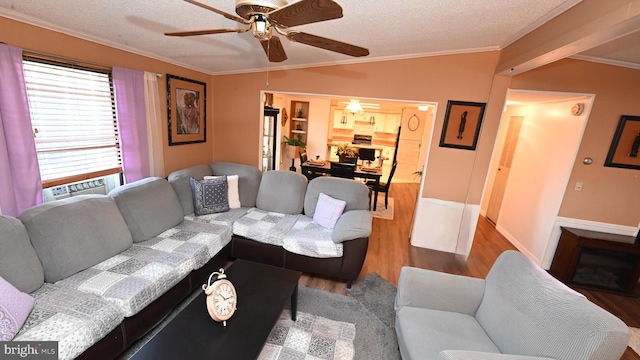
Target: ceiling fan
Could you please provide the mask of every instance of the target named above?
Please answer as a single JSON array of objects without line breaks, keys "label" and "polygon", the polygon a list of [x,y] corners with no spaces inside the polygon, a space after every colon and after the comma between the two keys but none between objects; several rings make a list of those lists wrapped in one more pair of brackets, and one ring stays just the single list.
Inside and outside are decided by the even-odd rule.
[{"label": "ceiling fan", "polygon": [[272,33],[274,31],[292,41],[356,57],[369,55],[368,49],[327,38],[295,30],[286,30],[290,27],[339,18],[343,17],[342,8],[337,2],[330,0],[302,0],[289,4],[284,0],[236,0],[236,15],[230,13],[196,0],[185,0],[185,1],[216,13],[245,25],[245,28],[228,28],[164,33],[168,36],[189,36],[215,34],[232,32],[243,33],[251,30],[253,34],[260,42],[270,62],[281,62],[288,59],[279,38]]}]

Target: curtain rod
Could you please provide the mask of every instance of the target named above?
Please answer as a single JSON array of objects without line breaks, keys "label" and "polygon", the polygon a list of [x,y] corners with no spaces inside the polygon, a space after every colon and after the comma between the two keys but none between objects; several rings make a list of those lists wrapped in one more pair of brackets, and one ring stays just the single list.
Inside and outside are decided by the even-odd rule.
[{"label": "curtain rod", "polygon": [[[81,60],[63,56],[56,55],[52,55],[47,53],[36,51],[25,49],[22,50],[28,54],[43,56],[51,58],[58,59],[75,63],[79,65],[85,64],[90,65],[106,68],[112,69],[114,67],[111,65],[107,65],[99,63],[88,61]],[[160,78],[164,75],[161,73],[156,73],[157,78]]]}]

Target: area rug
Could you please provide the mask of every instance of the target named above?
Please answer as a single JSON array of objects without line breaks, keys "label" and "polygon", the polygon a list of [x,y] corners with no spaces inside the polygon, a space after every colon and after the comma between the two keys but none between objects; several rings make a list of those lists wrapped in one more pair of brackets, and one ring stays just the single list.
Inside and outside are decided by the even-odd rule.
[{"label": "area rug", "polygon": [[260,354],[259,360],[319,359],[352,360],[354,356],[354,347],[353,343],[356,333],[355,324],[327,319],[302,312],[298,312],[296,321],[291,320],[290,310],[285,310],[280,316]]},{"label": "area rug", "polygon": [[376,211],[370,211],[373,217],[382,219],[387,220],[393,220],[394,216],[394,199],[390,196],[388,200],[388,205],[386,210],[384,204],[384,194],[378,196],[377,207]]},{"label": "area rug", "polygon": [[630,333],[629,347],[635,352],[640,355],[640,329],[632,327],[629,327]]},{"label": "area rug", "polygon": [[[347,296],[300,286],[298,292],[298,321],[302,313],[310,314],[330,320],[355,324],[355,337],[353,341],[354,354],[353,359],[358,360],[373,359],[400,360],[397,338],[393,324],[395,317],[393,310],[393,304],[395,297],[395,287],[377,274],[371,273],[354,283]],[[155,328],[119,357],[119,359],[128,359],[157,333],[202,291],[196,290]],[[321,359],[323,357],[309,356],[305,359]],[[288,313],[283,313],[281,317],[286,317]]]}]

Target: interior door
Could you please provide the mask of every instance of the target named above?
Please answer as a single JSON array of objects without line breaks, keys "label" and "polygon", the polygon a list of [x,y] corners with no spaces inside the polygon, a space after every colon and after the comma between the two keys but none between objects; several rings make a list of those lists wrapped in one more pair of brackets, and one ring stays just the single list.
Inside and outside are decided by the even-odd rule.
[{"label": "interior door", "polygon": [[487,210],[487,218],[495,224],[497,223],[500,208],[508,179],[511,166],[518,141],[524,118],[523,116],[512,116],[509,120],[507,131],[500,158],[500,162],[497,170],[491,195]]}]

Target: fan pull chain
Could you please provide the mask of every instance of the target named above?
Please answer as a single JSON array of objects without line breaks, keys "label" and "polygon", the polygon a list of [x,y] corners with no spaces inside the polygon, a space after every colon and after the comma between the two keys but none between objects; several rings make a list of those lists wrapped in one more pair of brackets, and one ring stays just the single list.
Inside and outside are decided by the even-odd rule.
[{"label": "fan pull chain", "polygon": [[267,46],[267,55],[268,61],[267,59],[266,74],[266,88],[269,88],[269,71],[270,53],[270,41],[268,41]]}]

